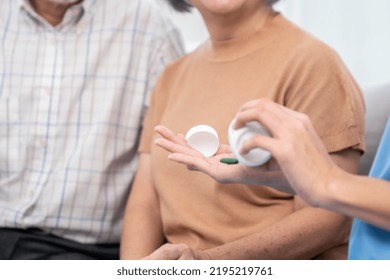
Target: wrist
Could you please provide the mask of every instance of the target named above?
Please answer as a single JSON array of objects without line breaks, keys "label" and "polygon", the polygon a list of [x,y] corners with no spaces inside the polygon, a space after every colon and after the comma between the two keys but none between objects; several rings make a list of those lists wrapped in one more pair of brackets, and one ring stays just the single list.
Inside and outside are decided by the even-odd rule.
[{"label": "wrist", "polygon": [[336,205],[340,199],[340,191],[344,184],[344,178],[346,173],[336,165],[334,165],[328,174],[327,179],[323,183],[323,187],[321,188],[321,192],[317,197],[315,203],[316,207],[319,207],[329,209],[333,209],[334,205]]}]

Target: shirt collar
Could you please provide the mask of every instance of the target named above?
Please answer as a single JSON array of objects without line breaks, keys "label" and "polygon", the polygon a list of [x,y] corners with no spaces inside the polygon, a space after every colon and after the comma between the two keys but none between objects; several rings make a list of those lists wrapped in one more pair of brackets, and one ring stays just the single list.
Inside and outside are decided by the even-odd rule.
[{"label": "shirt collar", "polygon": [[[83,0],[80,4],[73,6],[67,11],[65,15],[62,23],[56,28],[60,28],[66,25],[77,22],[81,17],[86,15],[90,16],[93,5],[97,0]],[[19,8],[26,11],[26,13],[36,21],[38,21],[48,26],[48,23],[38,14],[36,12],[33,8],[29,0],[17,0]]]}]

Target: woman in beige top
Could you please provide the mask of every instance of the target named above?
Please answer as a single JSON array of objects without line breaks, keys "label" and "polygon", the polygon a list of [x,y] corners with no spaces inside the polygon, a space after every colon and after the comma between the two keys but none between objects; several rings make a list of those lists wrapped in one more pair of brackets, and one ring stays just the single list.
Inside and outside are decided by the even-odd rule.
[{"label": "woman in beige top", "polygon": [[[263,0],[191,0],[192,5],[200,11],[211,37],[194,51],[168,66],[156,86],[145,122],[139,150],[140,158],[139,166],[125,214],[121,246],[121,258],[138,259],[143,257],[162,259],[288,259],[345,258],[351,221],[344,216],[310,207],[302,201],[300,197],[270,188],[275,185],[286,186],[290,185],[273,160],[264,168],[258,168],[262,178],[254,185],[233,183],[222,185],[201,172],[190,172],[182,166],[167,159],[168,152],[155,145],[154,126],[161,124],[176,132],[184,133],[195,124],[207,124],[213,126],[219,134],[221,143],[227,143],[227,130],[229,124],[242,104],[254,99],[267,98],[285,106],[308,115],[312,121],[333,161],[348,172],[357,172],[359,157],[364,149],[363,136],[364,105],[359,87],[334,51],[293,24],[271,8],[273,3]],[[179,8],[188,7],[185,2],[170,0]]]}]

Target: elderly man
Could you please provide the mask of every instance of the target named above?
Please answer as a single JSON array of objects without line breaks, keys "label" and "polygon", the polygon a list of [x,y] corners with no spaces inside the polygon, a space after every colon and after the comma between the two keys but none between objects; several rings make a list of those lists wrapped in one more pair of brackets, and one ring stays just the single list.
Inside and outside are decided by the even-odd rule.
[{"label": "elderly man", "polygon": [[0,259],[114,259],[119,257],[119,244],[123,211],[137,163],[136,155],[138,138],[149,95],[158,75],[167,63],[182,54],[181,42],[177,32],[170,23],[149,0],[117,1],[90,0],[0,0],[0,239]]}]

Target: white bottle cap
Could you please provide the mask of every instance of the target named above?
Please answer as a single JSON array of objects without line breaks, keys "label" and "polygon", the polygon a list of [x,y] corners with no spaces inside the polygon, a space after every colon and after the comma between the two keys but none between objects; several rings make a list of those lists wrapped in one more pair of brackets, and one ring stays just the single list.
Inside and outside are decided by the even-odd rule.
[{"label": "white bottle cap", "polygon": [[243,155],[239,153],[239,151],[243,143],[258,134],[269,136],[271,135],[257,122],[249,122],[243,127],[237,130],[233,129],[235,118],[231,123],[229,127],[228,136],[230,146],[233,153],[238,161],[242,164],[249,166],[259,166],[267,162],[271,157],[271,153],[268,151],[260,148],[256,148],[251,150],[247,154]]},{"label": "white bottle cap", "polygon": [[187,132],[185,137],[188,145],[194,148],[200,152],[206,157],[210,157],[214,155],[218,151],[219,147],[219,140],[218,135],[215,129],[210,126],[206,125],[198,125],[193,127]]}]

